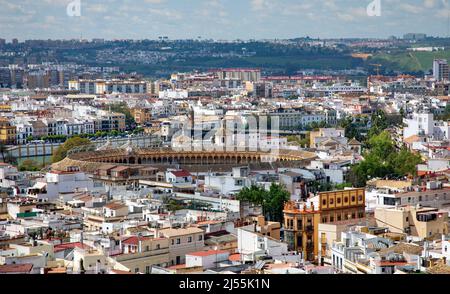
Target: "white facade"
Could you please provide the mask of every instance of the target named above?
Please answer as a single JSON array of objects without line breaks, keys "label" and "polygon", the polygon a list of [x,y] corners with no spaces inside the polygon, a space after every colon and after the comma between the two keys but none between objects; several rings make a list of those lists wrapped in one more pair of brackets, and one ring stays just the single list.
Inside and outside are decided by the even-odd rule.
[{"label": "white facade", "polygon": [[217,267],[219,262],[227,261],[230,254],[229,252],[225,251],[212,250],[207,252],[201,252],[186,254],[186,267],[203,267],[203,269],[209,269]]},{"label": "white facade", "polygon": [[93,190],[94,186],[93,182],[85,173],[81,172],[48,172],[45,176],[45,178],[39,180],[34,186],[30,188],[28,193],[30,197],[34,197],[40,200],[46,199],[50,200],[54,200],[58,198],[60,193],[69,193],[79,191],[88,191]]},{"label": "white facade", "polygon": [[255,226],[251,225],[245,227],[241,227],[237,229],[238,246],[238,253],[242,254],[245,261],[254,261],[260,256],[279,256],[288,253],[288,248],[286,243],[279,241],[267,236],[262,235],[253,231]]},{"label": "white facade", "polygon": [[403,131],[403,138],[405,139],[415,135],[424,136],[438,140],[445,140],[449,138],[449,133],[450,129],[447,122],[438,122],[434,120],[434,115],[431,113],[414,113],[411,119],[404,119],[404,123],[407,125]]}]

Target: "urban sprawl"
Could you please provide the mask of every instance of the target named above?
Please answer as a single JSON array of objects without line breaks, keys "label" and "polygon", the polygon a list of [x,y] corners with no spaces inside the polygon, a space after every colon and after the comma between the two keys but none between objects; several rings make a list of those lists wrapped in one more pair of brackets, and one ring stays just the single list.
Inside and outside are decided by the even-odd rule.
[{"label": "urban sprawl", "polygon": [[[0,274],[183,274],[187,273],[238,274],[450,274],[450,246],[449,223],[450,199],[450,141],[449,66],[446,59],[438,56],[447,50],[439,41],[421,34],[409,34],[400,39],[372,40],[315,40],[311,39],[259,41],[171,41],[165,36],[156,41],[105,40],[37,41],[0,41]],[[351,61],[340,69],[322,66],[303,68],[292,60],[292,64],[276,66],[236,66],[238,61],[257,57],[263,49],[265,54],[311,54],[311,64],[325,56],[345,55]],[[390,50],[404,50],[410,56],[418,52],[432,56],[426,70],[389,69],[379,56]],[[224,66],[212,66],[200,60],[223,60]],[[175,70],[193,59],[199,61],[186,70]],[[149,71],[139,72],[148,65]]]}]

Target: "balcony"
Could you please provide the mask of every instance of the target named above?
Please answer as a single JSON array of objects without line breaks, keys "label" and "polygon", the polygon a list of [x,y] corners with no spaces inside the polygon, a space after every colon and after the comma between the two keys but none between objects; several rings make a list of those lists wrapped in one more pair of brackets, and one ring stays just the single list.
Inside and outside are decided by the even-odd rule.
[{"label": "balcony", "polygon": [[309,225],[305,227],[305,231],[308,232],[313,232],[314,230],[314,226],[310,225]]},{"label": "balcony", "polygon": [[419,222],[428,222],[435,221],[438,217],[436,213],[420,213],[419,215],[418,213],[416,217]]}]

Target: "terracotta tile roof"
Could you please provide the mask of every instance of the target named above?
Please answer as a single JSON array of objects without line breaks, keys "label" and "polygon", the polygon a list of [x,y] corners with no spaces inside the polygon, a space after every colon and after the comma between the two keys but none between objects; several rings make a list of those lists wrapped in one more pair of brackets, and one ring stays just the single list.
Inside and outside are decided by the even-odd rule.
[{"label": "terracotta tile roof", "polygon": [[133,273],[125,271],[117,270],[111,270],[111,272],[110,270],[111,274],[124,274],[129,275],[133,274]]},{"label": "terracotta tile roof", "polygon": [[178,269],[182,269],[186,268],[186,264],[179,264],[181,265],[176,265],[168,267],[167,269],[171,269],[173,270]]},{"label": "terracotta tile roof", "polygon": [[409,137],[408,137],[403,140],[405,143],[412,144],[414,142],[419,142],[421,139],[421,137],[417,135],[413,135]]},{"label": "terracotta tile roof", "polygon": [[108,204],[103,207],[113,210],[115,210],[120,209],[126,207],[126,205],[120,202],[112,202]]},{"label": "terracotta tile roof", "polygon": [[423,247],[417,245],[405,243],[400,243],[396,245],[389,248],[382,249],[379,253],[382,254],[386,254],[394,252],[394,253],[401,254],[406,253],[410,254],[419,255],[423,252]]},{"label": "terracotta tile roof", "polygon": [[168,238],[173,237],[181,236],[185,235],[196,234],[204,233],[205,232],[201,229],[194,227],[189,227],[187,228],[177,228],[179,229],[171,228],[161,229],[159,232],[161,236],[168,237]]},{"label": "terracotta tile roof", "polygon": [[188,177],[192,175],[188,172],[184,170],[180,170],[178,171],[171,171],[171,173],[177,177]]},{"label": "terracotta tile roof", "polygon": [[230,255],[228,259],[231,261],[241,261],[241,256],[238,252],[238,254],[234,254]]},{"label": "terracotta tile roof", "polygon": [[74,242],[72,243],[67,243],[59,244],[54,246],[54,252],[57,252],[62,251],[68,249],[80,248],[81,249],[91,249],[91,247],[85,244],[81,244],[81,242]]},{"label": "terracotta tile roof", "polygon": [[408,264],[407,262],[399,261],[377,261],[376,264],[380,266],[403,266]]},{"label": "terracotta tile roof", "polygon": [[427,269],[427,271],[428,273],[433,274],[450,274],[450,266],[443,264],[439,264]]},{"label": "terracotta tile roof", "polygon": [[4,265],[0,265],[0,273],[28,273],[32,270],[33,266],[33,264],[29,263],[25,264],[16,264]]},{"label": "terracotta tile roof", "polygon": [[133,237],[129,237],[123,240],[122,239],[122,244],[133,245],[139,246],[139,241],[146,241],[151,239],[152,238],[145,237],[131,236]]}]

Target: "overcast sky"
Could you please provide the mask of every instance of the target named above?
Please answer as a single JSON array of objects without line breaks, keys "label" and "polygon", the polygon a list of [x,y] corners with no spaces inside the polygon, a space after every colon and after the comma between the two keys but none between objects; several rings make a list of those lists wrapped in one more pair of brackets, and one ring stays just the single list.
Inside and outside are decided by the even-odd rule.
[{"label": "overcast sky", "polygon": [[326,38],[343,37],[387,37],[392,35],[399,36],[409,32],[424,33],[435,36],[448,36],[449,0],[381,0],[381,16],[368,16],[366,8],[372,0],[187,0],[81,0],[81,17],[69,17],[66,12],[66,6],[74,0],[0,0],[0,38],[10,39],[16,37],[20,39],[69,39],[76,38],[135,39],[154,39],[162,35],[174,39],[184,39],[197,37],[219,39],[238,39],[290,38],[306,36]]}]

